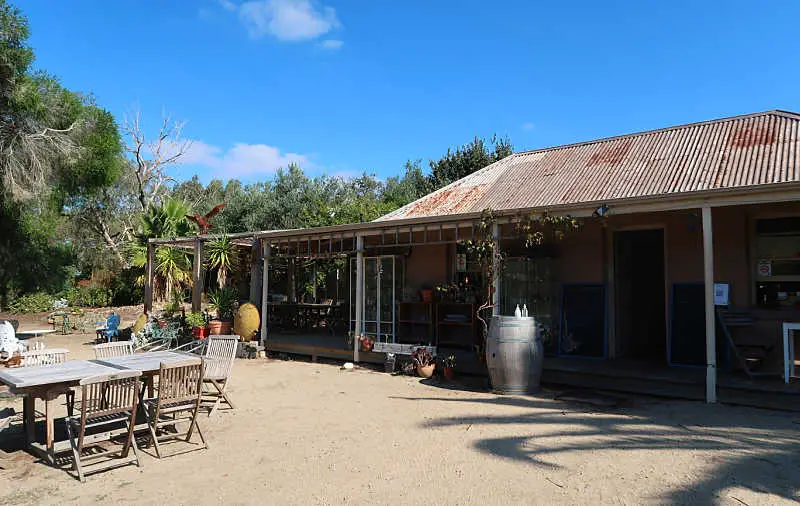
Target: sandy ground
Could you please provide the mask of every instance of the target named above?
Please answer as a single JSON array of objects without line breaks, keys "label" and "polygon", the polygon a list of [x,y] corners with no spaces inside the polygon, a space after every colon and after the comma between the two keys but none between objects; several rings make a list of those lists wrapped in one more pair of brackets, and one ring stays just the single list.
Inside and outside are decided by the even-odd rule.
[{"label": "sandy ground", "polygon": [[[498,396],[482,391],[460,389],[456,384],[429,382],[367,370],[343,371],[334,365],[260,359],[236,361],[230,390],[239,408],[200,419],[211,448],[159,460],[150,454],[143,454],[142,468],[126,467],[91,476],[83,485],[62,469],[50,468],[19,449],[23,434],[16,424],[0,436],[0,448],[10,451],[12,468],[0,471],[0,504],[93,504],[110,502],[144,504],[697,504],[790,504],[800,500],[800,418],[795,414],[647,398],[627,398],[620,407],[575,402],[554,399],[558,391],[548,391],[534,397]],[[49,347],[68,347],[71,359],[91,358],[90,335],[49,336],[44,339]],[[10,406],[21,412],[21,399],[0,399],[0,408]],[[22,329],[37,324],[24,320]]]}]

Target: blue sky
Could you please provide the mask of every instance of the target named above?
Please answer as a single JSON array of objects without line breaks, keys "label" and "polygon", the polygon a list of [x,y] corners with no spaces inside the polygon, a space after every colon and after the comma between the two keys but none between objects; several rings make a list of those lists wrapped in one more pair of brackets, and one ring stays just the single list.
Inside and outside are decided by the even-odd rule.
[{"label": "blue sky", "polygon": [[30,21],[38,66],[60,77],[68,88],[94,93],[98,102],[119,117],[138,106],[149,129],[157,128],[163,110],[187,122],[184,135],[195,142],[185,164],[174,172],[183,178],[197,172],[203,179],[237,177],[247,182],[268,179],[278,167],[295,160],[313,173],[355,174],[365,170],[384,177],[400,173],[405,160],[438,158],[449,147],[466,143],[474,136],[509,135],[518,151],[775,108],[800,111],[800,63],[797,51],[797,20],[800,16],[800,1],[583,1],[565,2],[444,0],[428,1],[309,0],[217,1],[71,0],[67,2],[17,1]]}]

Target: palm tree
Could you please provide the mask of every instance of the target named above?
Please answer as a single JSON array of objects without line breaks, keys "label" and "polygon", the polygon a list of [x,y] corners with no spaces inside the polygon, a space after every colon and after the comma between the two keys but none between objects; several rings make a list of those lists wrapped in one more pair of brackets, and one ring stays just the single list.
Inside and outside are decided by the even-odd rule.
[{"label": "palm tree", "polygon": [[227,284],[229,271],[234,270],[236,265],[236,258],[233,246],[228,235],[223,235],[211,241],[207,245],[207,267],[217,269],[217,281],[220,289],[224,288]]},{"label": "palm tree", "polygon": [[181,291],[185,286],[191,286],[192,282],[192,278],[190,273],[191,265],[187,254],[182,251],[175,248],[165,247],[157,247],[155,254],[155,261],[154,272],[157,278],[161,280],[162,284],[161,289],[165,300],[172,300],[174,293]]}]

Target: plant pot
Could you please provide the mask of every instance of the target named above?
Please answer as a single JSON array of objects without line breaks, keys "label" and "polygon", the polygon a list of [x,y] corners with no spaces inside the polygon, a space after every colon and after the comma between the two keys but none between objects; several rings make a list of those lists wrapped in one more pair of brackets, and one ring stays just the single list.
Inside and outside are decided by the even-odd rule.
[{"label": "plant pot", "polygon": [[198,327],[196,326],[192,328],[192,336],[198,339],[204,339],[208,337],[209,333],[209,329],[207,326],[203,327]]},{"label": "plant pot", "polygon": [[417,375],[423,378],[432,378],[435,368],[435,364],[430,364],[426,366],[417,365],[416,368]]},{"label": "plant pot", "polygon": [[444,367],[444,376],[447,380],[451,380],[454,378],[455,372],[453,367]]},{"label": "plant pot", "polygon": [[166,328],[167,324],[167,319],[165,318],[160,318],[157,320],[157,324],[158,328],[162,329]]},{"label": "plant pot", "polygon": [[232,322],[228,321],[220,320],[212,320],[208,323],[209,335],[230,335],[232,327]]},{"label": "plant pot", "polygon": [[422,301],[425,302],[432,302],[433,300],[433,290],[425,289],[427,290],[421,290],[420,292],[422,297]]}]

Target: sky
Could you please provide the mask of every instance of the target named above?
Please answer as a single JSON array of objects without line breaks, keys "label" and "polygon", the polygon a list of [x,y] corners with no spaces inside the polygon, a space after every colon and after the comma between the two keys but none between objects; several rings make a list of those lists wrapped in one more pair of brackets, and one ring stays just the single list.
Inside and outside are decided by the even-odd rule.
[{"label": "sky", "polygon": [[264,181],[293,161],[311,173],[350,176],[366,171],[383,178],[401,173],[406,160],[421,159],[424,165],[476,136],[508,135],[517,151],[570,143],[679,124],[772,109],[800,111],[800,73],[796,21],[800,16],[800,1],[590,1],[362,0],[169,0],[71,0],[67,2],[16,0],[16,4],[29,19],[38,67],[58,76],[68,88],[93,94],[99,104],[113,112],[119,121],[138,109],[148,132],[155,132],[164,113],[186,122],[183,134],[193,145],[174,174],[185,179],[196,173],[202,180],[238,178],[246,182]]}]

